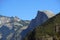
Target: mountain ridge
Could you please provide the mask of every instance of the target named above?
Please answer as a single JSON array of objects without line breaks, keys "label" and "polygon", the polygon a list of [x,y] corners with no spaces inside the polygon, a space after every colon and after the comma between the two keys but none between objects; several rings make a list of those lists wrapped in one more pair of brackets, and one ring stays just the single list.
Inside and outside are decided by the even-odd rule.
[{"label": "mountain ridge", "polygon": [[[0,36],[1,38],[0,39],[3,40],[10,40],[10,39],[18,29],[25,28],[22,30],[26,29],[30,22],[29,20],[22,20],[17,17],[12,17],[4,16],[0,15]],[[9,33],[8,34],[8,32],[9,32]]]},{"label": "mountain ridge", "polygon": [[60,28],[59,30],[60,26],[60,13],[58,13],[58,14],[49,19],[44,23],[41,25],[40,25],[37,27],[32,31],[31,31],[25,36],[24,40],[60,40]]},{"label": "mountain ridge", "polygon": [[[1,18],[0,19],[0,25],[1,23],[1,21],[4,26],[4,29],[6,27],[10,29],[8,29],[9,31],[12,30],[10,34],[8,36],[2,37],[3,39],[1,40],[23,40],[23,39],[27,34],[28,33],[31,31],[33,31],[33,29],[34,29],[38,26],[42,24],[49,19],[54,16],[56,15],[49,11],[38,11],[37,14],[37,16],[33,19],[31,21],[27,20],[22,20],[17,17],[7,17],[7,19],[5,15],[4,17],[3,16],[0,17],[2,17],[4,18]],[[7,24],[6,25],[6,23],[7,23]],[[1,26],[1,27],[2,27],[3,26]],[[6,31],[7,31],[7,30],[6,29]],[[12,33],[12,31],[13,31],[13,32]]]},{"label": "mountain ridge", "polygon": [[[37,15],[34,20],[33,18],[29,25],[27,29],[22,31],[21,36],[22,34],[22,40],[25,36],[25,34],[26,36],[28,32],[32,30],[37,26],[40,25],[50,18],[54,16],[55,15],[51,12],[49,12],[45,11],[47,12],[43,11],[39,11],[38,10]],[[48,15],[50,16],[47,16]]]}]

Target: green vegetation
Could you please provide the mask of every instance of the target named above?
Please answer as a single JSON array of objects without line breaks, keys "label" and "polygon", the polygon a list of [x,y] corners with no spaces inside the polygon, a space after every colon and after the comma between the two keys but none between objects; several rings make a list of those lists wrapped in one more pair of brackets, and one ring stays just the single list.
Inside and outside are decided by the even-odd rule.
[{"label": "green vegetation", "polygon": [[[60,40],[60,13],[58,14],[53,17],[49,19],[43,24],[39,26],[29,33],[27,34],[29,35],[25,35],[27,36],[23,39],[27,40]],[[51,39],[49,39],[49,38],[50,38]]]}]

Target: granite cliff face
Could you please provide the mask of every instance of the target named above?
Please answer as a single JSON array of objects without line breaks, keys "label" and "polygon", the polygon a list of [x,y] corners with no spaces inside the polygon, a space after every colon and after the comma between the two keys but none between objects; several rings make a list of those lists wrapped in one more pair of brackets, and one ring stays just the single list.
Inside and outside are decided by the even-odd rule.
[{"label": "granite cliff face", "polygon": [[59,13],[53,17],[49,19],[41,25],[37,26],[34,30],[29,32],[25,37],[24,40],[60,40],[60,13]]},{"label": "granite cliff face", "polygon": [[29,31],[34,31],[32,30],[46,21],[50,18],[54,16],[54,14],[52,12],[48,11],[38,11],[37,15],[34,20],[33,18],[29,25],[27,29],[22,31],[21,35],[22,37],[22,39],[20,40],[24,40],[23,39],[27,34]]},{"label": "granite cliff face", "polygon": [[54,16],[55,15],[51,12],[47,11],[38,11],[37,16],[36,15],[35,19],[33,19],[30,23],[29,27],[34,27],[39,25],[43,23],[48,19]]},{"label": "granite cliff face", "polygon": [[[0,40],[10,40],[14,34],[15,34],[17,30],[20,30],[21,31],[25,29],[27,28],[30,22],[29,20],[22,20],[17,17],[9,17],[0,15]],[[22,30],[21,30],[21,29],[22,29]]]}]

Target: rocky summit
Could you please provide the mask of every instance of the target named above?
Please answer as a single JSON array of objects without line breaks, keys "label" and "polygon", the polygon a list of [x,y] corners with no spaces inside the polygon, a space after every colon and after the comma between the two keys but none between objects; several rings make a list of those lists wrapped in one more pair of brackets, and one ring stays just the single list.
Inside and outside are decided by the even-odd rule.
[{"label": "rocky summit", "polygon": [[31,31],[38,26],[42,24],[50,18],[54,16],[53,12],[49,11],[39,11],[38,10],[37,15],[34,20],[33,18],[29,25],[27,29],[23,30],[21,34],[22,38],[21,40],[23,40],[23,39],[27,34],[27,32],[28,34],[30,30]]},{"label": "rocky summit", "polygon": [[29,32],[25,37],[24,40],[60,40],[60,13],[57,14],[53,17],[49,19],[41,25],[37,26],[34,30]]},{"label": "rocky summit", "polygon": [[0,15],[0,40],[11,40],[11,39],[16,32],[17,30],[21,30],[18,32],[20,32],[28,27],[28,26],[30,22],[29,20],[22,20],[17,17],[18,16],[13,17],[9,17]]}]

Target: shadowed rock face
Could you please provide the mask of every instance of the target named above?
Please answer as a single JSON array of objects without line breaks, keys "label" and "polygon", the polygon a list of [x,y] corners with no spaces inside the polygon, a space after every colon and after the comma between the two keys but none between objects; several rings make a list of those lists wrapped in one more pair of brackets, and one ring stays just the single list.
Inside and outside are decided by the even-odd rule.
[{"label": "shadowed rock face", "polygon": [[33,30],[34,31],[30,31],[25,37],[24,40],[60,40],[60,13],[58,14],[53,17],[49,19],[41,25],[40,25]]},{"label": "shadowed rock face", "polygon": [[47,11],[38,11],[37,15],[34,20],[33,18],[31,22],[30,23],[30,24],[26,30],[23,30],[21,34],[22,38],[24,38],[28,32],[34,30],[32,29],[37,28],[35,27],[40,25],[50,18],[54,16],[55,15],[51,12]]}]

